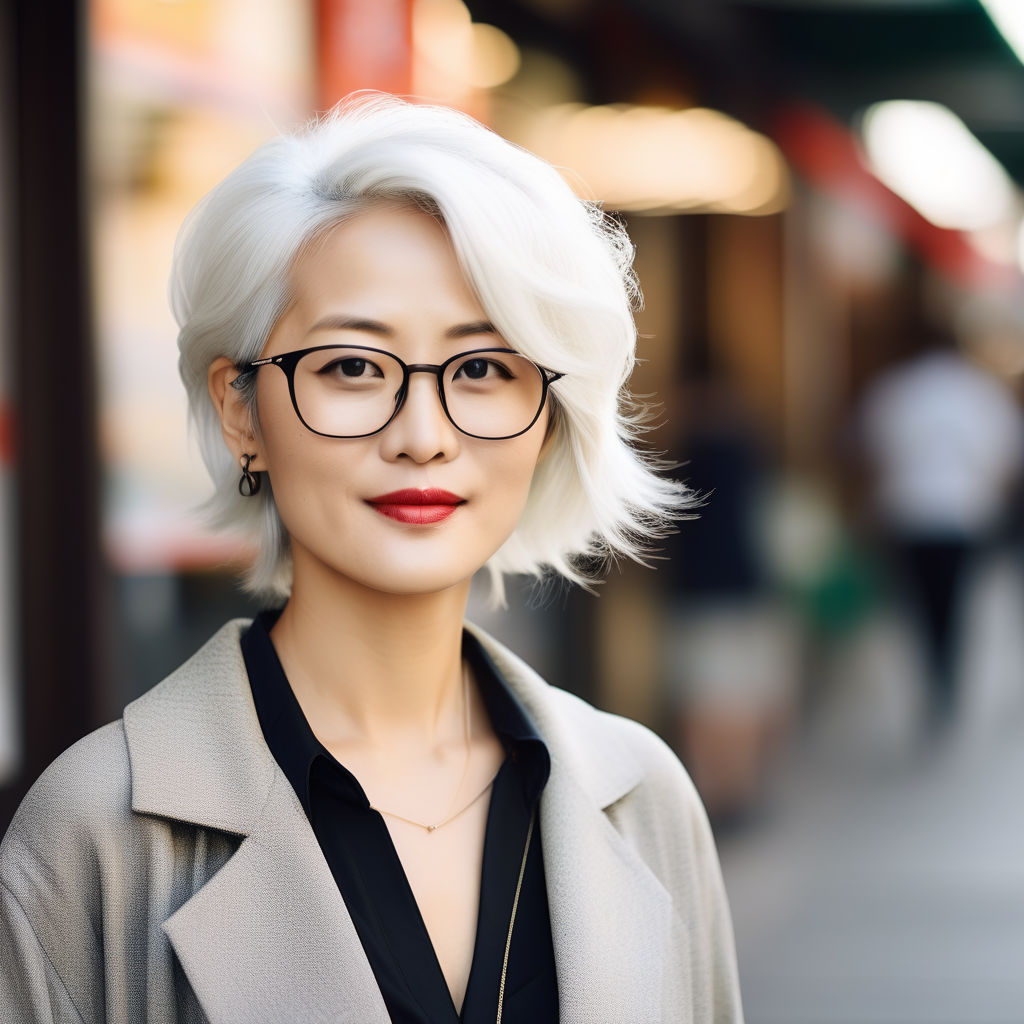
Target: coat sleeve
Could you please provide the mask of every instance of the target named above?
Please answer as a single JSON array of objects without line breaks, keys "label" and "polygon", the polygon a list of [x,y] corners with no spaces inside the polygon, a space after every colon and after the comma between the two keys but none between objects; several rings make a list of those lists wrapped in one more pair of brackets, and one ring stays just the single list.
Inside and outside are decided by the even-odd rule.
[{"label": "coat sleeve", "polygon": [[122,779],[123,741],[118,724],[89,735],[59,757],[40,777],[24,799],[0,845],[0,1024],[98,1024],[105,1019],[104,931],[117,926],[117,907],[104,910],[101,881],[108,858],[103,858],[102,843],[116,840],[119,817],[113,809],[127,803],[127,791]]},{"label": "coat sleeve", "polygon": [[0,883],[0,1024],[84,1024],[84,1020],[40,943],[31,922],[15,896],[6,886]]},{"label": "coat sleeve", "polygon": [[686,775],[684,786],[687,791],[694,839],[694,869],[698,879],[697,885],[703,896],[703,905],[699,918],[704,939],[703,955],[707,966],[702,995],[710,1019],[719,1024],[742,1024],[743,1019],[733,926],[718,855],[705,811],[689,779]]},{"label": "coat sleeve", "polygon": [[609,812],[617,828],[638,850],[672,896],[678,912],[687,919],[690,938],[690,978],[694,1020],[711,1024],[742,1024],[743,1016],[732,922],[716,847],[703,805],[689,777],[673,751],[658,738],[639,724],[618,720],[634,751],[647,766],[645,782]]}]

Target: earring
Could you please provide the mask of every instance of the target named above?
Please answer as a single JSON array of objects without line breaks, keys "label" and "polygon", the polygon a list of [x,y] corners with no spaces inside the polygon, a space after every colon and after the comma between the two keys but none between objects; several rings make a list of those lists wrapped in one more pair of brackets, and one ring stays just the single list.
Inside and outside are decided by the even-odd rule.
[{"label": "earring", "polygon": [[240,494],[245,497],[250,497],[255,495],[259,492],[261,484],[261,478],[258,471],[255,473],[249,469],[252,460],[257,456],[243,453],[240,460],[242,467],[242,474],[238,484],[238,489]]}]

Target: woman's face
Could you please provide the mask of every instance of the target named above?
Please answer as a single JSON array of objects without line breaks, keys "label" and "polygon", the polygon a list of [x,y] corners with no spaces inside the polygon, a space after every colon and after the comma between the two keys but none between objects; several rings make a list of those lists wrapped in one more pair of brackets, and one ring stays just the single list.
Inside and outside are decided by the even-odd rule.
[{"label": "woman's face", "polygon": [[[433,373],[412,373],[406,400],[396,417],[378,434],[359,438],[318,437],[301,423],[292,405],[285,373],[271,365],[259,370],[257,389],[259,431],[253,468],[268,472],[279,514],[291,538],[297,588],[306,576],[338,575],[372,590],[398,594],[434,593],[467,581],[514,531],[523,510],[546,432],[547,409],[524,435],[504,440],[482,440],[460,433],[443,413]],[[337,227],[298,260],[292,271],[294,303],[273,330],[262,355],[270,356],[319,345],[356,345],[388,350],[408,364],[439,364],[464,350],[507,345],[492,327],[461,271],[446,233],[432,216],[408,208],[384,205],[369,209]],[[427,496],[427,508],[417,508],[411,495],[379,500],[403,491],[424,492],[435,488],[455,498]],[[377,371],[348,362],[339,372],[358,377]]]}]

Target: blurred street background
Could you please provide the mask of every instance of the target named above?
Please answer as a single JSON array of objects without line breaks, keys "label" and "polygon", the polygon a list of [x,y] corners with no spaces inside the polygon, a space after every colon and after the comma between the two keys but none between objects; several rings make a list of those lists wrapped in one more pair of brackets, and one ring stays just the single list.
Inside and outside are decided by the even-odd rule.
[{"label": "blurred street background", "polygon": [[652,407],[649,443],[701,497],[701,506],[647,566],[615,566],[597,596],[523,583],[500,613],[474,598],[472,614],[556,684],[653,727],[676,749],[700,789],[716,831],[735,921],[749,1024],[1018,1024],[1024,1021],[1024,419],[1024,0],[86,0],[0,4],[0,833],[32,780],[58,753],[171,671],[226,619],[255,610],[235,581],[248,553],[239,538],[210,533],[197,510],[209,487],[188,429],[166,287],[175,233],[192,204],[262,141],[363,88],[455,105],[556,165],[581,197],[600,201],[629,225],[645,300],[634,389]]}]

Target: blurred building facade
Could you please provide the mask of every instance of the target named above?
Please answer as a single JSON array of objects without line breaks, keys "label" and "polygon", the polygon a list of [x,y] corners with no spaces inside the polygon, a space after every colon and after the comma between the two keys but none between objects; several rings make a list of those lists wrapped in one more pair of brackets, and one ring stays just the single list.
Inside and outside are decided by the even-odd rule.
[{"label": "blurred building facade", "polygon": [[[882,182],[859,134],[863,111],[879,100],[909,97],[948,104],[995,150],[1015,182],[1024,179],[1022,69],[978,3],[818,4],[731,0],[713,4],[662,4],[649,0],[276,0],[186,0],[171,4],[95,0],[44,14],[27,1],[13,4],[0,21],[5,104],[0,110],[0,213],[5,320],[0,325],[0,527],[4,527],[0,684],[0,825],[33,778],[59,751],[158,680],[225,618],[253,610],[233,581],[246,552],[238,540],[209,534],[195,510],[205,495],[205,471],[189,443],[165,289],[175,231],[193,202],[263,139],[362,87],[386,89],[457,105],[558,165],[582,196],[599,199],[629,223],[645,298],[635,391],[661,402],[650,443],[655,450],[672,448],[684,381],[695,356],[726,362],[774,474],[757,508],[764,554],[780,596],[834,622],[855,619],[857,586],[828,590],[858,528],[852,480],[844,460],[844,431],[866,385],[900,355],[902,340],[919,322],[939,322],[956,330],[969,357],[1016,386],[1024,365],[1020,268],[1008,219],[968,230],[934,224]],[[613,571],[598,600],[579,594],[519,592],[520,609],[487,623],[516,642],[550,679],[671,734],[659,609],[665,598],[656,570],[624,565]],[[807,684],[796,656],[787,713],[797,719]]]},{"label": "blurred building facade", "polygon": [[[915,660],[886,580],[891,573],[868,498],[873,480],[858,448],[857,415],[874,384],[908,355],[908,342],[936,329],[955,336],[961,358],[1018,396],[1024,367],[1024,294],[1018,229],[1024,209],[1024,68],[979,0],[721,0],[698,4],[647,0],[71,0],[55,5],[16,0],[0,7],[0,833],[32,780],[65,748],[159,680],[227,618],[254,610],[235,582],[247,553],[239,539],[210,533],[197,510],[207,493],[206,473],[189,438],[166,286],[175,234],[190,206],[259,142],[360,88],[383,89],[458,106],[554,163],[577,191],[628,222],[645,297],[633,390],[652,404],[650,446],[697,486],[722,572],[691,553],[698,530],[669,542],[649,566],[614,566],[599,595],[513,586],[509,612],[494,614],[474,594],[472,614],[556,683],[659,729],[688,763],[719,825],[739,810],[765,811],[772,766],[822,718],[810,750],[828,749],[776,808],[782,825],[759,847],[723,846],[751,1021],[950,1020],[965,1005],[972,1020],[1016,1020],[1021,998],[1016,964],[999,973],[1021,925],[1011,893],[1020,890],[1018,816],[1007,814],[1022,746],[1011,731],[991,746],[1003,759],[884,779],[885,800],[856,780],[891,763],[913,737]],[[986,682],[991,721],[1024,723],[1019,677],[1024,596],[1019,492],[988,537],[1003,554],[963,617],[969,638],[961,682]],[[958,127],[987,150],[964,155],[937,133]]]}]

